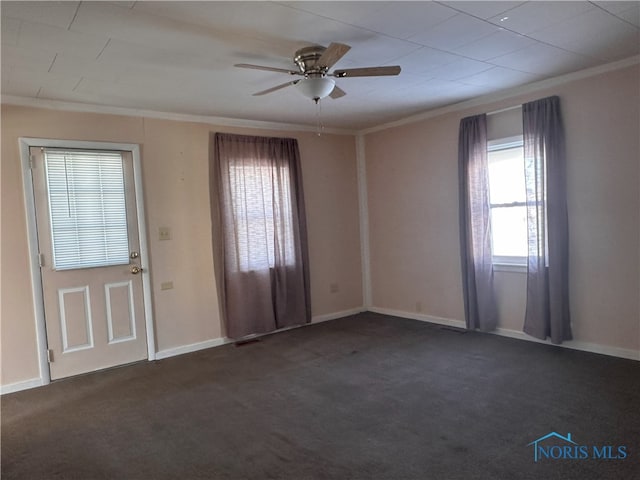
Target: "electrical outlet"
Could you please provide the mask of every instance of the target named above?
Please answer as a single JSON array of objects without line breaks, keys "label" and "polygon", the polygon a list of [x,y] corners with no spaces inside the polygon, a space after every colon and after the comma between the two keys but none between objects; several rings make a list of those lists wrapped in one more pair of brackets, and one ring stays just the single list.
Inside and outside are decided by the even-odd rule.
[{"label": "electrical outlet", "polygon": [[159,240],[170,240],[171,238],[171,229],[168,227],[159,227]]},{"label": "electrical outlet", "polygon": [[416,301],[415,309],[417,313],[421,313],[423,309],[423,307],[422,302],[418,301],[417,303]]},{"label": "electrical outlet", "polygon": [[172,281],[168,281],[166,282],[162,282],[161,285],[161,290],[167,290],[175,288]]},{"label": "electrical outlet", "polygon": [[339,287],[338,283],[331,283],[329,287],[330,294],[331,293],[338,293],[339,291]]}]

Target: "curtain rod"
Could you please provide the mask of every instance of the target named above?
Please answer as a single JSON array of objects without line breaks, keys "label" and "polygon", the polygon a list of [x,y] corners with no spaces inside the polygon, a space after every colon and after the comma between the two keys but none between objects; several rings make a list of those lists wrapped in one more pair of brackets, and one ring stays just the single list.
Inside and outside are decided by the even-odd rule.
[{"label": "curtain rod", "polygon": [[509,111],[517,109],[522,108],[522,105],[517,105],[515,106],[507,107],[505,108],[490,112],[489,112],[485,115],[492,115]]}]

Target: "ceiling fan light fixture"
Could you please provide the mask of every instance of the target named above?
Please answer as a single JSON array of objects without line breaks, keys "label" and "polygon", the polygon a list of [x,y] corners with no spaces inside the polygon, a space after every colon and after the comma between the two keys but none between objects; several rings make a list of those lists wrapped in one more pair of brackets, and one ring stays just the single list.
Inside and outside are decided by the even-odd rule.
[{"label": "ceiling fan light fixture", "polygon": [[400,65],[388,66],[362,67],[330,71],[333,66],[350,50],[350,46],[340,43],[333,42],[327,47],[316,45],[301,48],[294,53],[294,62],[297,66],[298,70],[288,70],[283,68],[249,64],[235,64],[236,67],[284,73],[291,75],[301,76],[301,79],[287,82],[253,94],[255,96],[261,96],[291,86],[296,86],[301,94],[311,99],[319,106],[319,100],[329,96],[334,99],[344,97],[347,93],[337,86],[332,78],[394,76],[399,74],[401,70]]},{"label": "ceiling fan light fixture", "polygon": [[321,99],[325,98],[331,93],[335,86],[335,82],[333,79],[326,77],[310,77],[303,79],[297,83],[296,87],[304,96],[313,100],[317,103]]}]

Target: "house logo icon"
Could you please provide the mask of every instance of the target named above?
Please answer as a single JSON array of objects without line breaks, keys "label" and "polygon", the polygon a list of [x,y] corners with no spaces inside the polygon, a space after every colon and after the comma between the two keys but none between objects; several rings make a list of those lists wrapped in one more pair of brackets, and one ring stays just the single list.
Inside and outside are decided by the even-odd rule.
[{"label": "house logo icon", "polygon": [[527,446],[534,446],[534,462],[537,462],[539,458],[539,452],[542,448],[539,448],[539,444],[551,438],[556,438],[570,445],[579,445],[571,439],[571,433],[567,433],[567,435],[563,436],[558,433],[554,431],[547,434],[529,443]]},{"label": "house logo icon", "polygon": [[527,446],[534,446],[534,462],[541,460],[586,460],[590,459],[595,460],[625,460],[629,455],[626,445],[614,445],[610,444],[596,445],[581,445],[574,441],[569,432],[565,436],[553,431],[531,442]]}]

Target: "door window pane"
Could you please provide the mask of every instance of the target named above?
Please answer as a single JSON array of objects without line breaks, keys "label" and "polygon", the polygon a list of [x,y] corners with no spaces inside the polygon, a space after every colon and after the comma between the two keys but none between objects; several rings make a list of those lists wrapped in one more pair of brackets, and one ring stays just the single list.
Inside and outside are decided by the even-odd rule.
[{"label": "door window pane", "polygon": [[45,161],[50,215],[54,270],[63,270],[129,264],[129,251],[125,195],[123,160],[121,152],[82,151],[47,149],[45,153]]}]

